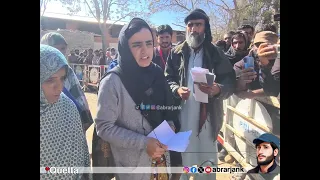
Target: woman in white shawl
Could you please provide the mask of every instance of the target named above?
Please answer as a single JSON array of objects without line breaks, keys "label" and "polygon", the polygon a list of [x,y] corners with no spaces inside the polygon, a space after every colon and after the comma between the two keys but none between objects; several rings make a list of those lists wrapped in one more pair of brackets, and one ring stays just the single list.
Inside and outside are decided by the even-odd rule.
[{"label": "woman in white shawl", "polygon": [[[46,45],[40,45],[40,167],[90,167],[90,163],[87,143],[83,132],[79,113],[75,105],[62,91],[68,68],[66,58],[56,49]],[[55,174],[49,173],[40,174],[40,179],[90,179],[91,174],[71,173],[59,173]]]}]

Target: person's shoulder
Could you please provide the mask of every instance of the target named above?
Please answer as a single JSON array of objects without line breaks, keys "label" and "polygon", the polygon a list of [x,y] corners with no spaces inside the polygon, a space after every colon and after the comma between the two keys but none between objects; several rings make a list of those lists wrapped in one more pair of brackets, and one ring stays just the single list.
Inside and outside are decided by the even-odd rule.
[{"label": "person's shoulder", "polygon": [[278,173],[276,174],[280,173],[280,167],[277,163],[275,169],[270,173]]},{"label": "person's shoulder", "polygon": [[100,84],[102,87],[105,86],[109,86],[110,84],[114,84],[116,85],[120,83],[121,81],[120,77],[119,76],[116,72],[117,71],[109,70],[111,71],[107,72],[106,76],[101,80]]},{"label": "person's shoulder", "polygon": [[109,64],[108,71],[112,69],[116,66],[118,65],[118,64],[117,60],[112,60]]},{"label": "person's shoulder", "polygon": [[153,65],[156,73],[163,73],[163,71],[161,67],[157,64],[153,62],[152,63]]},{"label": "person's shoulder", "polygon": [[217,47],[215,44],[211,43],[206,43],[206,47],[208,47],[204,49],[209,52],[205,52],[208,53],[209,53],[209,55],[213,60],[215,62],[227,61],[229,60],[224,51]]},{"label": "person's shoulder", "polygon": [[217,53],[218,55],[222,57],[225,57],[225,52],[215,44],[211,43],[208,43],[208,45],[210,49],[210,51],[218,52]]},{"label": "person's shoulder", "polygon": [[187,52],[189,50],[187,50],[189,47],[186,41],[185,41],[180,44],[176,46],[171,49],[170,54],[168,57],[168,61],[175,61],[173,62],[179,61],[177,62],[181,61],[180,57],[182,56],[182,54]]},{"label": "person's shoulder", "polygon": [[249,173],[258,173],[259,171],[258,167],[259,168],[258,166],[246,172]]},{"label": "person's shoulder", "polygon": [[180,44],[171,49],[171,53],[174,55],[175,54],[181,54],[183,51],[184,50],[187,48],[189,48],[187,42],[185,41]]},{"label": "person's shoulder", "polygon": [[[65,86],[70,92],[70,87],[71,89],[74,85],[79,84],[80,84],[78,79],[75,73],[71,67],[69,65],[68,67],[67,76],[65,82]],[[66,84],[68,84],[69,82],[69,85],[66,86]]]},{"label": "person's shoulder", "polygon": [[117,65],[118,65],[118,63],[117,59],[113,59],[115,60],[112,60],[110,64]]},{"label": "person's shoulder", "polygon": [[74,112],[78,112],[77,108],[75,104],[67,95],[62,92],[61,93],[60,98],[57,105],[64,106],[62,107],[66,110],[65,111],[71,112],[76,111]]}]

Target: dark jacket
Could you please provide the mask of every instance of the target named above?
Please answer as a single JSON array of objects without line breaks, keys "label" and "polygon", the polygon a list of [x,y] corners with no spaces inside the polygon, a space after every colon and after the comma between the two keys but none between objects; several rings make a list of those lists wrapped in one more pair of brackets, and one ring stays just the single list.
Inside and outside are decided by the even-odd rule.
[{"label": "dark jacket", "polygon": [[[161,58],[160,53],[158,49],[158,48],[155,47],[154,49],[155,57],[153,60],[153,62],[159,66],[160,66],[163,71],[165,70],[165,64],[163,64],[163,62]],[[167,58],[165,57],[163,57],[164,62],[166,63],[169,56],[170,56],[170,51]]]},{"label": "dark jacket", "polygon": [[[212,126],[213,136],[215,140],[222,126],[223,118],[223,100],[228,98],[233,94],[236,80],[235,73],[229,61],[222,51],[215,46],[211,43],[205,42],[203,46],[204,47],[203,64],[203,68],[207,68],[211,72],[216,73],[216,83],[218,83],[221,89],[221,93],[212,98],[209,98],[209,107],[213,108],[206,108],[210,115],[210,119]],[[186,41],[171,50],[171,54],[167,61],[165,72],[166,77],[171,90],[175,98],[175,105],[181,105],[181,99],[177,92],[177,89],[182,86],[187,87],[187,80],[189,73],[188,71],[187,73],[190,54],[190,49]]]},{"label": "dark jacket", "polygon": [[280,165],[279,167],[275,161],[274,161],[273,165],[268,169],[268,173],[262,174],[264,173],[259,173],[259,172],[260,166],[256,166],[256,167],[248,171],[247,174],[256,173],[258,173],[266,180],[273,180],[275,176],[277,176],[280,172]]},{"label": "dark jacket", "polygon": [[84,64],[92,65],[92,60],[94,56],[93,54],[88,54],[84,62]]},{"label": "dark jacket", "polygon": [[261,67],[261,74],[259,80],[260,83],[263,89],[265,94],[269,96],[273,96],[277,97],[280,93],[280,58],[279,58],[274,61],[270,61],[268,65],[263,67]]}]

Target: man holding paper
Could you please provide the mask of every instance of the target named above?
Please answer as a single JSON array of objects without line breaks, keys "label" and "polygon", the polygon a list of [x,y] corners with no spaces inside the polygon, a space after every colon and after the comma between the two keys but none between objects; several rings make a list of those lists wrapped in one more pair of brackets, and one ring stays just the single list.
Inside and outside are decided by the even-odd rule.
[{"label": "man holding paper", "polygon": [[[235,74],[231,64],[223,52],[211,43],[212,39],[209,21],[209,18],[204,11],[200,9],[196,9],[189,14],[185,19],[185,24],[187,25],[186,36],[186,41],[177,46],[171,51],[172,55],[168,59],[165,72],[166,77],[176,101],[176,105],[182,105],[182,109],[180,112],[181,131],[187,131],[192,130],[189,146],[182,154],[182,166],[191,166],[195,165],[200,166],[212,166],[217,165],[217,148],[216,141],[218,133],[222,127],[223,117],[223,101],[233,94],[235,86]],[[216,178],[215,174],[207,174],[195,179],[208,179],[212,180]],[[187,179],[187,176],[183,175],[180,179]]]}]

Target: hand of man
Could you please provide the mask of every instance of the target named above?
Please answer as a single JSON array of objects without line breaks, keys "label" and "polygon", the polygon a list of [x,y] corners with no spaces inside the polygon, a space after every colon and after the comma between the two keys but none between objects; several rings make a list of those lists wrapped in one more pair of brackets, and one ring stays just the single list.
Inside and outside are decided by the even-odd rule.
[{"label": "hand of man", "polygon": [[190,90],[186,87],[179,87],[177,91],[177,92],[182,99],[183,100],[188,100],[188,99],[190,95]]},{"label": "hand of man", "polygon": [[267,43],[264,43],[260,44],[260,45],[257,51],[257,52],[261,65],[265,66],[269,64],[269,60],[273,60],[276,59],[277,55],[277,52],[275,47],[274,46]]},{"label": "hand of man", "polygon": [[205,93],[209,95],[209,97],[212,97],[220,93],[220,87],[215,83],[214,83],[210,86],[206,83],[199,83],[198,85],[200,90]]},{"label": "hand of man", "polygon": [[149,156],[153,158],[160,158],[165,152],[168,148],[167,146],[159,142],[157,139],[153,138],[149,138],[147,142],[147,147],[146,147],[147,149],[146,150]]},{"label": "hand of man", "polygon": [[175,127],[170,125],[171,129],[175,132],[176,128]]},{"label": "hand of man", "polygon": [[246,68],[248,69],[244,69],[239,72],[239,79],[237,81],[236,87],[237,91],[242,91],[247,90],[247,84],[252,82],[257,76],[257,73],[252,69],[254,68]]},{"label": "hand of man", "polygon": [[257,76],[257,74],[252,67],[249,68],[241,70],[239,74],[239,79],[237,79],[246,83],[251,83]]}]

